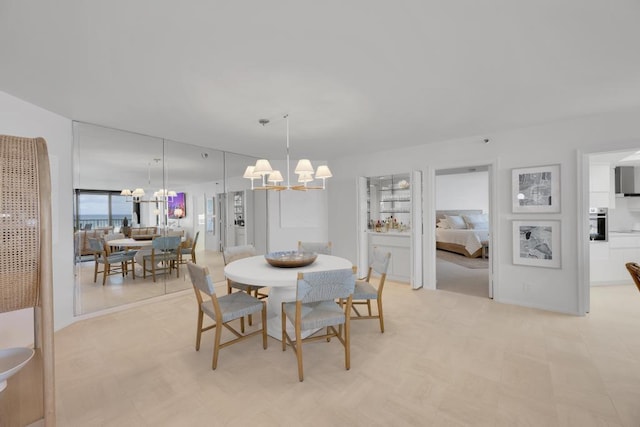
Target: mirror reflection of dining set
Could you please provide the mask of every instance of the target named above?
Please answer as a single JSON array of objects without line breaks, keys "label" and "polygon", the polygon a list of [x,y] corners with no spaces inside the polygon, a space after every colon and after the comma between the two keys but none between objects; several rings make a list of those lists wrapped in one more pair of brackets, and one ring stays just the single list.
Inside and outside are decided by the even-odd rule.
[{"label": "mirror reflection of dining set", "polygon": [[174,270],[177,277],[180,277],[180,266],[189,261],[196,261],[195,250],[199,232],[195,236],[193,240],[183,238],[183,231],[134,238],[118,234],[107,235],[103,238],[89,238],[89,245],[94,257],[95,264],[94,271],[94,283],[98,282],[98,274],[102,272],[102,286],[106,284],[107,277],[111,275],[120,275],[125,278],[131,275],[132,280],[136,280],[136,263],[141,268],[142,278],[146,279],[149,275],[155,283],[157,274],[173,274]]},{"label": "mirror reflection of dining set", "polygon": [[[268,335],[280,341],[284,352],[289,346],[296,356],[299,382],[304,380],[302,349],[302,344],[311,341],[330,341],[334,338],[344,346],[346,370],[350,369],[351,320],[366,319],[378,319],[381,333],[385,331],[382,304],[382,293],[391,254],[374,246],[370,265],[365,278],[358,281],[356,268],[349,260],[331,255],[331,242],[298,242],[298,250],[258,255],[254,247],[249,245],[224,248],[223,254],[225,263],[224,272],[227,282],[227,295],[218,295],[208,267],[186,262],[196,297],[198,311],[195,349],[200,350],[202,331],[215,330],[213,349],[212,370],[217,368],[220,349],[259,335],[265,351],[268,346]],[[233,338],[222,338],[223,328],[232,333]],[[372,310],[372,300],[377,302],[377,311]],[[205,316],[214,322],[205,326]],[[361,306],[366,306],[366,312],[357,310]],[[255,360],[253,356],[247,355],[248,360]]]}]

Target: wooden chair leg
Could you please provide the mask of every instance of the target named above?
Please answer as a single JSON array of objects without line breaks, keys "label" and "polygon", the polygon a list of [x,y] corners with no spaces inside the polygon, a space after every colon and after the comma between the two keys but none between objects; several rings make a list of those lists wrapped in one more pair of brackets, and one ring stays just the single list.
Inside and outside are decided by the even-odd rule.
[{"label": "wooden chair leg", "polygon": [[109,263],[105,263],[103,269],[103,281],[102,285],[105,286],[107,276],[110,272],[110,265]]},{"label": "wooden chair leg", "polygon": [[379,318],[381,333],[384,333],[384,324],[383,313],[382,302],[381,298],[378,298],[377,302],[378,306],[378,310]]},{"label": "wooden chair leg", "polygon": [[[251,326],[252,326],[253,322],[252,321],[252,316],[250,313],[248,316],[248,325]],[[250,296],[251,294],[251,289],[249,288],[247,288],[247,292]],[[257,298],[257,289],[254,296]]]},{"label": "wooden chair leg", "polygon": [[284,310],[284,303],[282,303],[281,311],[281,315],[282,335],[282,341],[281,339],[282,345],[282,350],[286,352],[286,323],[287,321],[286,316]]},{"label": "wooden chair leg", "polygon": [[95,261],[94,276],[94,283],[98,282],[97,281],[98,268],[98,264],[99,264],[97,260]]},{"label": "wooden chair leg", "polygon": [[195,347],[196,351],[199,351],[201,342],[202,329],[203,321],[203,312],[199,309],[197,325],[196,345]]},{"label": "wooden chair leg", "polygon": [[263,332],[262,330],[263,340],[263,349],[267,350],[267,320],[266,313],[267,307],[266,309],[266,304],[263,300],[262,305],[263,303],[262,314],[262,326]]},{"label": "wooden chair leg", "polygon": [[217,366],[218,356],[220,346],[220,342],[222,329],[222,325],[218,324],[216,324],[215,329],[215,337],[213,353],[212,370],[215,370]]},{"label": "wooden chair leg", "polygon": [[295,349],[297,357],[298,365],[299,381],[302,382],[303,380],[303,371],[302,348],[302,341],[300,325],[296,324],[295,327],[296,338]]},{"label": "wooden chair leg", "polygon": [[346,370],[350,370],[350,327],[348,319],[347,319],[345,323],[344,330],[344,335],[345,357],[345,366]]}]

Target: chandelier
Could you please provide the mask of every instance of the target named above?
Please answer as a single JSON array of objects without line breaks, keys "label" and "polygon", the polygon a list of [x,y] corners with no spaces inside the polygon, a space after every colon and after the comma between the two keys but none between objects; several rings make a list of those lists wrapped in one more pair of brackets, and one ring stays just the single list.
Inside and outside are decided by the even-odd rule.
[{"label": "chandelier", "polygon": [[[132,201],[138,203],[149,203],[166,201],[171,201],[178,195],[174,190],[160,189],[153,193],[153,198],[149,200],[143,200],[145,193],[144,188],[136,188],[132,191],[129,189],[123,189],[120,194],[121,195],[126,197],[126,201],[130,202]],[[157,165],[161,162],[162,158],[153,158],[153,163],[149,161],[147,170],[148,174],[148,183],[151,184],[151,169],[153,164]]]},{"label": "chandelier", "polygon": [[144,189],[140,188],[137,188],[132,191],[129,189],[123,189],[120,194],[127,197],[126,201],[132,201],[138,203],[145,203],[165,201],[171,201],[178,194],[174,191],[165,189],[161,189],[153,193],[153,198],[149,200],[142,200],[145,195]]},{"label": "chandelier", "polygon": [[[283,117],[286,121],[286,165],[287,169],[286,186],[284,183],[284,178],[279,170],[273,170],[267,159],[261,159],[257,160],[256,164],[248,166],[245,171],[243,177],[251,180],[251,190],[293,190],[304,191],[312,189],[318,189],[325,190],[325,180],[333,176],[327,165],[320,165],[315,171],[309,159],[300,159],[298,162],[294,172],[298,177],[296,185],[291,185],[290,178],[290,165],[289,122],[288,113]],[[318,179],[322,179],[322,186],[314,186],[309,184]],[[260,119],[258,122],[264,126],[269,123],[269,119]],[[261,186],[254,187],[254,179],[261,179]]]}]

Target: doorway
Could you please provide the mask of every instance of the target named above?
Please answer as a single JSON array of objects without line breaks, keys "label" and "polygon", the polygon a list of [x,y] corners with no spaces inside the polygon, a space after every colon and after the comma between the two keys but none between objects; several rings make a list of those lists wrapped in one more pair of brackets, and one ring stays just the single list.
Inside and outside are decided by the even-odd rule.
[{"label": "doorway", "polygon": [[584,312],[591,312],[591,295],[632,295],[637,293],[631,276],[624,265],[628,262],[637,262],[640,257],[640,197],[636,197],[640,189],[640,148],[617,151],[593,153],[585,155],[585,163],[588,173],[588,194],[585,198],[588,207],[583,207],[583,214],[590,213],[588,227],[582,234],[583,246],[587,248],[586,257],[589,272],[588,291],[584,293]]},{"label": "doorway", "polygon": [[490,165],[435,170],[435,213],[436,269],[436,289],[485,298],[492,298],[491,277],[491,254],[495,249],[490,243],[490,208],[491,204],[490,193]]}]

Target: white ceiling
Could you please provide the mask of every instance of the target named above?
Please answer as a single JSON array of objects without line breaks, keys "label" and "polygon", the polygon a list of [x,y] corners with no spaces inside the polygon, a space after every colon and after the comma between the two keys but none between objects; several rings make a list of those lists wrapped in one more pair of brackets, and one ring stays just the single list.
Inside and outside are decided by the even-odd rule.
[{"label": "white ceiling", "polygon": [[[640,102],[640,2],[631,0],[539,0],[305,1],[121,0],[101,1],[42,0],[20,1],[0,0],[0,90],[70,118],[238,153],[272,157],[284,150],[285,127],[281,115],[290,113],[292,157],[299,153],[315,159],[330,159],[361,151],[422,144],[443,139],[488,134],[493,131],[638,106]],[[258,125],[259,118],[273,119],[267,127]]]}]

